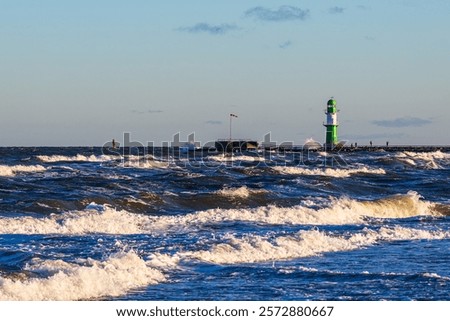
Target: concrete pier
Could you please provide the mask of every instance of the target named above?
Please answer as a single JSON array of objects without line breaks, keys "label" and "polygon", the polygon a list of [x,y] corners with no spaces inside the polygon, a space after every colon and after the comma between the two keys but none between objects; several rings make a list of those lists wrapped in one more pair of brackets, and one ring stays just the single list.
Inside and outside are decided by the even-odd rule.
[{"label": "concrete pier", "polygon": [[434,151],[450,152],[450,146],[446,146],[414,145],[395,145],[391,146],[364,146],[352,147],[344,146],[341,150],[346,152],[363,151],[373,151],[378,152],[376,151],[383,152],[381,151],[390,152],[436,152]]},{"label": "concrete pier", "polygon": [[[385,146],[381,145],[365,146],[360,146],[354,147],[346,145],[342,147],[336,147],[329,152],[341,152],[345,153],[362,152],[433,152],[437,151],[446,152],[450,152],[450,145],[393,145]],[[306,146],[290,146],[283,147],[279,146],[270,148],[271,150],[288,151],[298,151],[296,152],[305,151],[325,151],[324,147],[320,148],[309,148]]]}]

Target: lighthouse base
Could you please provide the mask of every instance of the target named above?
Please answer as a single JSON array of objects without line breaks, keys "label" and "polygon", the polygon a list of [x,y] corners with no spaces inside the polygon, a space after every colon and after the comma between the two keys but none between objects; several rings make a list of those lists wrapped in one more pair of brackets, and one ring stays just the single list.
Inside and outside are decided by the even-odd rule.
[{"label": "lighthouse base", "polygon": [[344,146],[345,143],[341,142],[337,142],[339,143],[325,143],[323,146],[325,151],[332,151],[341,150]]}]

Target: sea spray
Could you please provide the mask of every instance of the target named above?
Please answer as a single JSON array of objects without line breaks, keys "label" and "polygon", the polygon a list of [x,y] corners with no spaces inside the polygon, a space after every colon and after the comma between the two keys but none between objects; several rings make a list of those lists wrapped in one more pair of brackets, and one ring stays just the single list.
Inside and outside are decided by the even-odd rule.
[{"label": "sea spray", "polygon": [[26,267],[27,270],[41,273],[46,272],[51,276],[41,278],[35,277],[26,279],[16,280],[3,277],[0,278],[0,300],[83,300],[122,295],[133,289],[165,281],[164,275],[159,271],[150,267],[134,252],[115,254],[105,261],[100,261],[88,259],[78,264],[65,262],[61,260],[34,261]]},{"label": "sea spray", "polygon": [[120,160],[121,158],[120,156],[108,155],[89,155],[89,156],[78,154],[75,156],[53,155],[40,155],[36,156],[37,159],[43,162],[49,163],[60,162],[104,162],[116,160]]},{"label": "sea spray", "polygon": [[437,209],[445,206],[421,200],[421,196],[417,193],[412,191],[405,195],[400,195],[369,201],[360,201],[347,198],[331,199],[325,206],[319,207],[312,202],[311,206],[300,205],[291,207],[280,207],[272,205],[260,207],[243,209],[212,209],[183,215],[169,216],[156,216],[133,213],[123,210],[116,210],[107,205],[89,204],[84,211],[71,211],[60,214],[53,214],[45,218],[38,218],[31,216],[23,216],[15,218],[0,217],[0,234],[62,234],[77,235],[97,233],[108,234],[127,234],[179,232],[183,233],[187,230],[194,230],[205,224],[218,224],[229,221],[243,221],[268,224],[315,225],[329,225],[368,224],[367,218],[378,218],[383,219],[412,217],[422,215],[442,215]]},{"label": "sea spray", "polygon": [[286,166],[276,166],[272,168],[278,172],[282,174],[291,175],[307,175],[324,176],[340,178],[344,178],[359,174],[367,174],[382,175],[386,174],[386,170],[379,168],[375,169],[366,167],[365,166],[357,168],[309,168]]},{"label": "sea spray", "polygon": [[246,186],[240,186],[242,187],[232,188],[226,187],[216,192],[215,194],[221,196],[232,198],[248,198],[253,195],[259,195],[268,193],[266,190],[262,189],[253,189],[249,188]]},{"label": "sea spray", "polygon": [[46,168],[40,165],[31,165],[27,166],[23,165],[16,165],[12,166],[4,165],[0,165],[0,177],[3,176],[14,176],[18,174],[41,172],[46,171]]},{"label": "sea spray", "polygon": [[193,258],[203,261],[219,264],[230,264],[264,262],[295,259],[312,256],[322,255],[326,253],[342,251],[350,251],[373,245],[379,242],[389,242],[401,240],[438,240],[450,238],[450,233],[442,231],[429,231],[399,227],[389,228],[383,227],[378,230],[368,229],[361,233],[357,233],[342,235],[335,235],[314,229],[309,231],[301,231],[294,235],[285,236],[281,236],[271,240],[265,237],[253,235],[246,236],[242,238],[237,238],[232,235],[228,236],[224,243],[216,244],[209,250],[185,253]]},{"label": "sea spray", "polygon": [[445,153],[440,151],[430,152],[415,152],[405,151],[396,153],[394,157],[397,161],[409,167],[417,168],[430,169],[441,169],[445,168],[450,165],[450,153]]}]

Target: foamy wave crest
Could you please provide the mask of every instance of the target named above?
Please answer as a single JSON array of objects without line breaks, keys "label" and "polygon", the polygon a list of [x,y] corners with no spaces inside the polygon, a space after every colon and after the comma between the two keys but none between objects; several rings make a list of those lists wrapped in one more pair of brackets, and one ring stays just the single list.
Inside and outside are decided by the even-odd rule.
[{"label": "foamy wave crest", "polygon": [[314,175],[318,176],[341,177],[349,177],[354,174],[375,174],[382,175],[386,174],[385,170],[380,168],[378,169],[372,169],[367,167],[351,168],[347,169],[335,168],[315,168],[313,169],[298,167],[280,166],[276,166],[272,168],[282,174],[295,175]]},{"label": "foamy wave crest", "polygon": [[359,201],[345,198],[332,200],[328,206],[321,208],[302,206],[286,207],[268,206],[246,209],[212,209],[183,216],[169,218],[175,221],[170,224],[199,224],[216,221],[216,222],[227,221],[245,221],[272,224],[296,224],[329,225],[360,224],[366,222],[366,218],[401,218],[412,217],[422,215],[439,215],[440,213],[435,211],[435,205],[429,202],[421,200],[421,196],[415,192],[410,192],[405,195],[397,195],[390,197],[372,201]]},{"label": "foamy wave crest", "polygon": [[44,155],[40,155],[36,158],[43,162],[103,162],[121,159],[121,157],[119,156],[107,155],[94,155],[86,156],[84,155],[78,154],[75,156],[51,155],[50,156]]},{"label": "foamy wave crest", "polygon": [[315,230],[307,231],[302,231],[294,235],[278,237],[273,240],[264,237],[252,235],[240,239],[230,235],[225,243],[214,245],[211,250],[206,250],[186,253],[186,255],[198,260],[220,264],[226,264],[249,263],[282,260],[286,260],[319,255],[326,253],[342,251],[349,251],[358,249],[373,245],[379,242],[387,242],[401,240],[418,240],[425,239],[429,240],[444,239],[450,238],[450,232],[434,231],[428,231],[398,227],[392,228],[387,228],[383,227],[378,231],[368,229],[361,233],[357,233],[352,235],[336,236]]},{"label": "foamy wave crest", "polygon": [[435,273],[424,273],[423,276],[429,278],[437,279],[445,281],[450,281],[450,277],[442,276]]},{"label": "foamy wave crest", "polygon": [[191,257],[203,261],[222,264],[251,263],[278,260],[284,260],[312,256],[327,252],[351,250],[370,244],[368,241],[361,243],[361,237],[355,237],[347,239],[330,236],[318,231],[307,231],[291,236],[279,237],[272,241],[260,236],[250,236],[240,239],[233,236],[229,236],[227,242],[213,246],[211,250],[200,251],[190,253]]},{"label": "foamy wave crest", "polygon": [[392,197],[371,201],[358,201],[350,199],[334,199],[328,206],[321,208],[302,206],[287,207],[267,206],[245,209],[212,209],[184,215],[172,216],[151,216],[132,213],[124,210],[116,210],[104,205],[90,204],[84,211],[73,211],[60,214],[53,214],[45,218],[27,217],[23,216],[14,218],[8,217],[0,218],[0,234],[72,234],[77,235],[98,233],[103,234],[130,234],[157,233],[171,231],[182,231],[195,228],[203,224],[219,223],[230,221],[241,221],[270,224],[334,225],[357,224],[367,223],[367,218],[403,218],[424,215],[442,215],[436,211],[436,204],[421,200],[419,195],[413,191],[405,195],[397,195]]},{"label": "foamy wave crest", "polygon": [[259,189],[261,190],[255,189],[251,189],[246,186],[242,186],[238,188],[225,188],[216,192],[217,195],[220,195],[225,197],[236,198],[247,198],[252,195],[268,193],[267,192],[266,190]]},{"label": "foamy wave crest", "polygon": [[153,160],[143,159],[140,159],[136,160],[132,160],[125,162],[124,162],[123,166],[126,167],[136,168],[147,169],[155,169],[168,168],[172,165],[171,164],[170,162],[166,162]]},{"label": "foamy wave crest", "polygon": [[450,165],[450,153],[444,153],[440,151],[435,152],[400,152],[395,155],[395,159],[404,164],[408,166],[427,169],[442,169]]},{"label": "foamy wave crest", "polygon": [[0,165],[0,176],[6,176],[11,177],[9,176],[14,176],[17,174],[24,173],[41,172],[46,171],[46,168],[42,166],[38,165],[32,165],[28,166],[20,165],[11,166],[5,165]]},{"label": "foamy wave crest", "polygon": [[81,261],[77,264],[65,262],[61,260],[51,261],[36,261],[25,268],[30,271],[51,276],[43,278],[32,278],[16,280],[0,277],[0,300],[81,300],[97,298],[108,296],[120,296],[133,289],[165,281],[164,275],[159,271],[149,266],[133,252],[116,254],[105,261],[89,259]]},{"label": "foamy wave crest", "polygon": [[152,222],[151,218],[143,215],[130,213],[126,211],[118,211],[107,206],[91,203],[84,211],[73,211],[60,214],[53,214],[46,218],[25,217],[9,218],[0,218],[0,234],[69,234],[73,235],[92,234],[98,233],[103,234],[137,234],[144,233],[152,229],[149,226]]},{"label": "foamy wave crest", "polygon": [[207,158],[208,160],[222,163],[235,162],[263,162],[265,161],[264,157],[257,156],[257,155],[253,156],[249,155],[217,155],[215,156],[210,156]]},{"label": "foamy wave crest", "polygon": [[372,201],[349,201],[353,209],[365,216],[379,218],[404,218],[425,215],[441,215],[436,209],[436,204],[422,200],[421,195],[414,191],[410,191],[405,195],[397,195]]}]

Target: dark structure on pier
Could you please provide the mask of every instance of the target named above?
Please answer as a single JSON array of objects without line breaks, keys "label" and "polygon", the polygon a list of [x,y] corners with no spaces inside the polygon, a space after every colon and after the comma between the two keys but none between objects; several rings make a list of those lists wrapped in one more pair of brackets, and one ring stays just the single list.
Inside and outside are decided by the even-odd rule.
[{"label": "dark structure on pier", "polygon": [[215,147],[217,151],[222,152],[239,152],[253,150],[257,150],[258,146],[258,142],[254,140],[245,140],[241,139],[235,140],[220,139],[215,142]]}]

